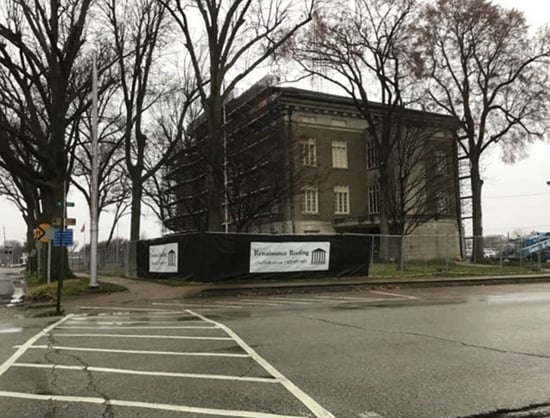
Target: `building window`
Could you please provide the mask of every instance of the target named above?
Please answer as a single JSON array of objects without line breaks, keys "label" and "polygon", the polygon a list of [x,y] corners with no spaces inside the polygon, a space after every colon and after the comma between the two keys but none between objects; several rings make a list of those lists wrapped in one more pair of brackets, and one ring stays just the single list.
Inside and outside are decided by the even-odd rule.
[{"label": "building window", "polygon": [[332,140],[332,145],[333,168],[348,168],[347,144],[346,140]]},{"label": "building window", "polygon": [[310,138],[305,140],[302,140],[300,144],[301,148],[302,164],[305,166],[315,166],[317,162],[316,159],[316,142],[314,138]]},{"label": "building window", "polygon": [[368,187],[368,208],[369,214],[379,214],[379,186],[377,183],[376,185],[372,185]]},{"label": "building window", "polygon": [[375,141],[374,140],[371,140],[367,141],[367,169],[373,169],[378,167],[378,154]]},{"label": "building window", "polygon": [[335,214],[350,214],[349,203],[349,186],[335,186],[334,189],[335,204],[334,206],[335,210]]},{"label": "building window", "polygon": [[436,174],[441,175],[446,175],[448,170],[447,169],[447,161],[446,154],[445,152],[441,150],[437,150],[434,154],[435,160],[435,170]]},{"label": "building window", "polygon": [[450,206],[449,198],[448,195],[442,192],[438,192],[436,196],[437,198],[437,210],[438,214],[444,215],[448,215]]},{"label": "building window", "polygon": [[318,214],[318,188],[311,186],[303,188],[302,203],[302,212],[306,214]]}]

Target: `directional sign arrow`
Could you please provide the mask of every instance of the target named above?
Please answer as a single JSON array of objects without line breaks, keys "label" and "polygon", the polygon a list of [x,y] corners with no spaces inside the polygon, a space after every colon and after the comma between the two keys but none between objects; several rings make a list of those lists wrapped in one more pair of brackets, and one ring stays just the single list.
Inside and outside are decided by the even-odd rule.
[{"label": "directional sign arrow", "polygon": [[34,236],[36,240],[43,243],[47,243],[50,239],[48,233],[47,235],[47,231],[51,228],[50,224],[43,223],[38,226],[34,229]]}]

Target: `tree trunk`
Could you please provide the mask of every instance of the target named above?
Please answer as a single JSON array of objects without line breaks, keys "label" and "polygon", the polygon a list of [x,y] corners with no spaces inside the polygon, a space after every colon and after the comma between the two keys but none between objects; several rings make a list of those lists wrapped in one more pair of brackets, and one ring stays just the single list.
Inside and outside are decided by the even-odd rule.
[{"label": "tree trunk", "polygon": [[143,190],[142,188],[141,177],[137,178],[132,178],[132,189],[131,212],[131,220],[130,241],[138,241],[140,238],[141,207],[141,203]]},{"label": "tree trunk", "polygon": [[225,151],[224,140],[224,131],[223,104],[221,98],[213,93],[208,101],[208,109],[209,113],[208,124],[208,164],[209,168],[208,173],[207,185],[209,193],[208,204],[208,231],[223,231],[223,224],[224,220],[223,213],[223,205],[225,192],[225,188],[223,172],[224,168],[224,155]]},{"label": "tree trunk", "polygon": [[[51,188],[45,203],[44,212],[42,216],[42,222],[50,224],[54,218],[67,219],[66,211],[63,211],[63,202],[66,201],[66,186],[64,178],[58,177],[56,180],[51,182]],[[72,278],[76,277],[70,268],[68,261],[68,251],[64,246],[55,247],[52,242],[51,263],[51,276],[52,282],[61,279]],[[61,229],[61,226],[55,226],[55,228]],[[64,225],[66,230],[67,225]]]},{"label": "tree trunk", "polygon": [[383,262],[388,262],[390,258],[390,250],[389,223],[387,218],[383,212],[382,208],[380,208],[380,229],[379,252],[379,260]]},{"label": "tree trunk", "polygon": [[481,198],[483,181],[480,175],[479,158],[471,158],[471,180],[473,227],[473,242],[472,261],[477,262],[481,262],[483,259],[483,237],[482,214],[482,203]]}]

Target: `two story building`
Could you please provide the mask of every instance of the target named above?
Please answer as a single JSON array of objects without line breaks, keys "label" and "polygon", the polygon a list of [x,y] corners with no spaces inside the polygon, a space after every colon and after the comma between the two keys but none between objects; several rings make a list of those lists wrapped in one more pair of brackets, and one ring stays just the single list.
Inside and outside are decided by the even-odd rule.
[{"label": "two story building", "polygon": [[[378,150],[375,142],[369,139],[366,121],[351,98],[299,89],[258,85],[226,104],[225,147],[225,165],[219,175],[225,177],[225,217],[230,231],[278,234],[312,234],[345,233],[380,234],[380,212],[386,198],[380,189]],[[417,236],[445,236],[445,250],[454,257],[460,256],[460,212],[454,120],[447,116],[406,109],[404,116],[429,134],[414,145],[425,150],[416,157],[420,162],[409,169],[409,175],[414,181],[407,191],[395,199],[395,205],[417,204],[418,208],[408,207],[402,215],[405,223],[415,224],[410,233]],[[205,154],[206,128],[204,120],[199,119],[193,124],[191,141],[172,157],[166,171],[166,193],[170,195],[169,216],[163,224],[175,233],[205,230],[208,224],[208,193],[207,158]],[[438,239],[429,238],[407,250],[410,257],[435,258],[444,245]],[[396,178],[402,179],[404,162],[397,154],[391,162]],[[375,115],[381,104],[368,103]]]}]

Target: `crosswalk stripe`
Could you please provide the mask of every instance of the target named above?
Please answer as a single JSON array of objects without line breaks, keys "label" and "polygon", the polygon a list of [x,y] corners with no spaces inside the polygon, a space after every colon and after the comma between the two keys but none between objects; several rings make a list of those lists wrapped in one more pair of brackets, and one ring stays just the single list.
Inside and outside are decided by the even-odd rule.
[{"label": "crosswalk stripe", "polygon": [[[60,350],[67,351],[97,352],[132,354],[145,355],[162,355],[185,356],[223,357],[240,358],[245,358],[249,357],[248,354],[225,353],[193,352],[181,352],[161,351],[139,350],[107,349],[82,347],[62,346],[34,345],[27,348],[31,349]],[[19,348],[19,346],[15,346],[15,348]]]}]

